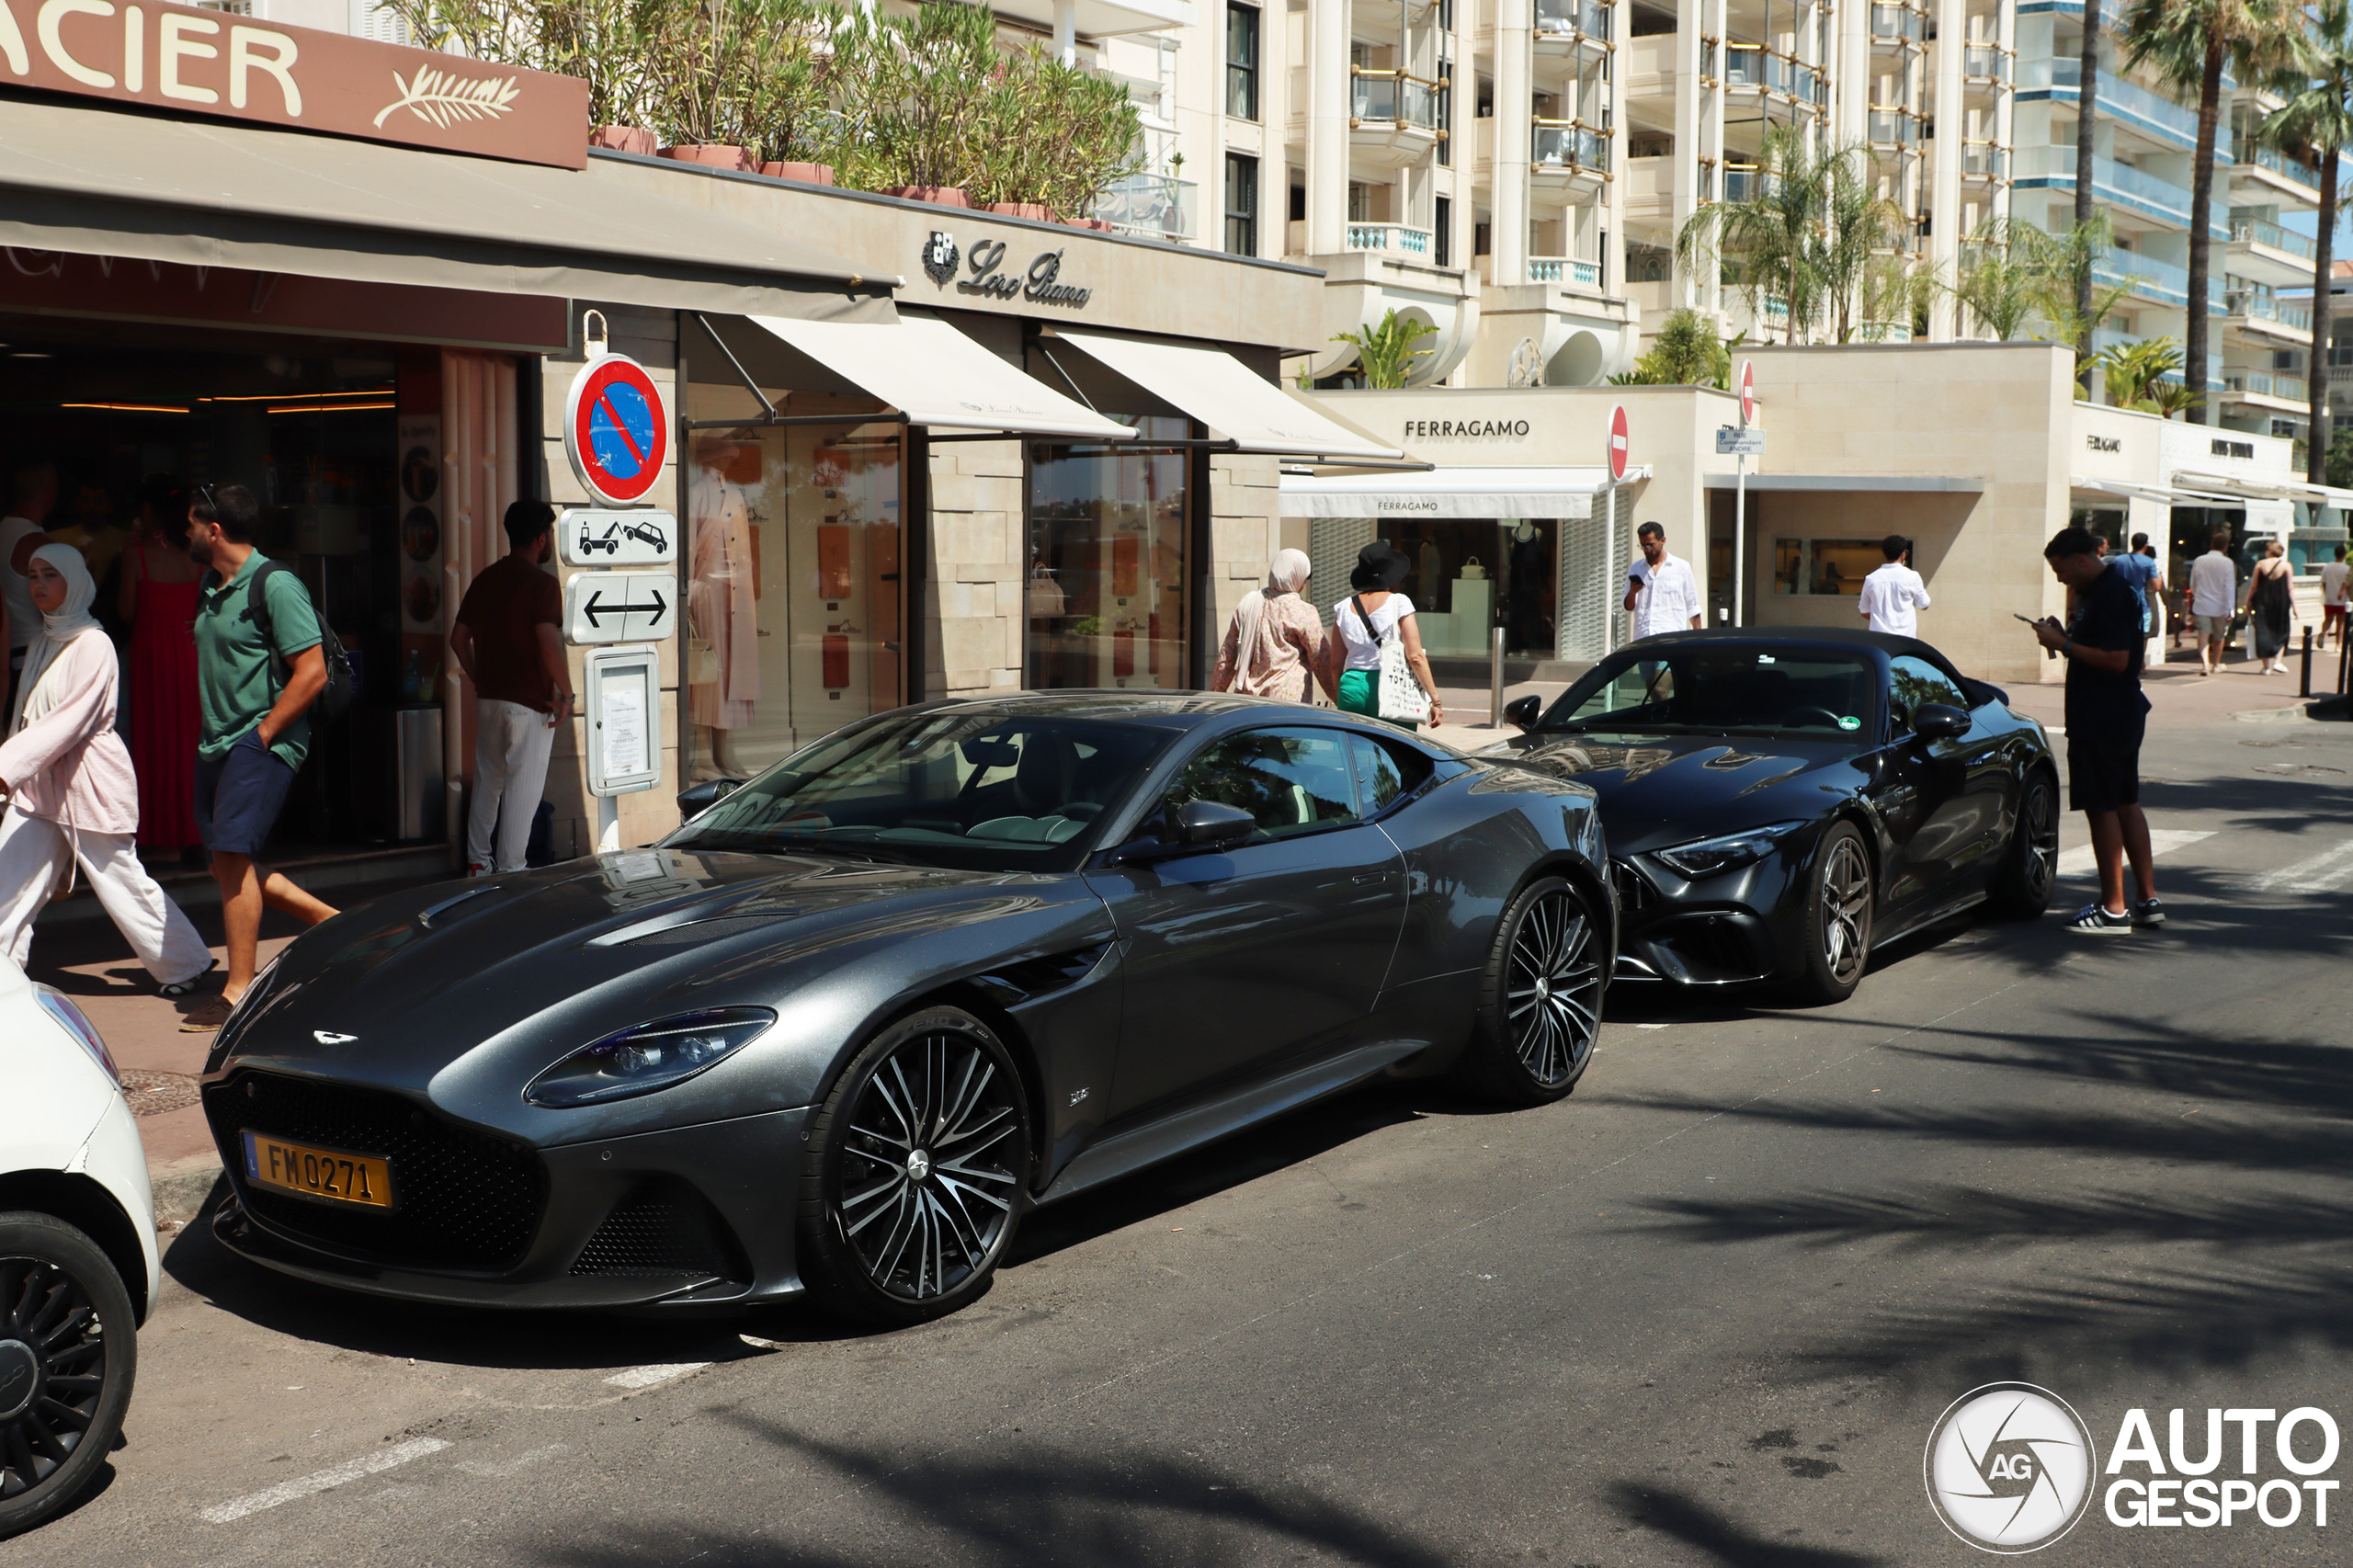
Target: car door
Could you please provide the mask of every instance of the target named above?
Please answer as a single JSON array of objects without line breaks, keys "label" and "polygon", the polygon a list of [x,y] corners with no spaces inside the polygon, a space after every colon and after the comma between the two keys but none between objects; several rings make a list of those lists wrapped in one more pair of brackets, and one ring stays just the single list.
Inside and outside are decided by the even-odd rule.
[{"label": "car door", "polygon": [[1972,715],[1972,730],[1958,737],[1925,742],[1915,732],[1915,719],[1921,706],[1941,703],[1971,713],[1971,701],[1952,677],[1926,660],[1907,653],[1891,660],[1889,771],[1903,805],[1890,816],[1891,828],[1902,822],[1886,882],[1889,914],[1897,920],[1925,915],[1984,891],[1992,870],[2006,808],[2006,774],[1996,738]]},{"label": "car door", "polygon": [[1123,1025],[1110,1116],[1142,1111],[1223,1083],[1243,1081],[1348,1041],[1370,1014],[1393,954],[1406,901],[1404,861],[1386,835],[1363,820],[1347,732],[1301,724],[1254,729],[1215,740],[1178,770],[1162,801],[1161,812],[1199,799],[1247,810],[1257,824],[1249,838],[1231,847],[1112,866],[1086,873],[1109,907],[1123,944]]}]

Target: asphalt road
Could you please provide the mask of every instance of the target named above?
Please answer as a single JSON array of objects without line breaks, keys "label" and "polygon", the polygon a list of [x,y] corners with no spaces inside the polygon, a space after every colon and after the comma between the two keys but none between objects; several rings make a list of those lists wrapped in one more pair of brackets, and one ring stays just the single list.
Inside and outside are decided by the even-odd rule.
[{"label": "asphalt road", "polygon": [[[853,1337],[794,1310],[723,1322],[518,1318],[405,1310],[299,1285],[244,1266],[192,1230],[170,1248],[168,1292],[143,1337],[139,1394],[110,1484],[69,1516],[0,1548],[0,1564],[773,1564],[1458,1563],[1856,1565],[1980,1562],[1930,1512],[1922,1449],[1939,1411],[1978,1383],[2023,1378],[2071,1402],[2106,1461],[2128,1409],[2188,1409],[2193,1459],[2211,1408],[2325,1408],[2353,1427],[2353,726],[2221,721],[2168,732],[2147,767],[2172,924],[2162,935],[2081,938],[2057,927],[1963,924],[1885,956],[1848,1006],[1815,1011],[1617,995],[1594,1067],[1567,1103],[1499,1115],[1424,1085],[1359,1092],[1034,1219],[991,1295],[955,1319],[898,1334]],[[2295,1525],[2124,1529],[2092,1513],[2038,1562],[2092,1564],[2341,1562],[2353,1502],[2339,1492],[2325,1528],[2304,1505]],[[2261,1428],[2254,1484],[2292,1477]],[[2326,1475],[2353,1481],[2353,1431]],[[2219,1478],[2242,1468],[2234,1426]]]}]

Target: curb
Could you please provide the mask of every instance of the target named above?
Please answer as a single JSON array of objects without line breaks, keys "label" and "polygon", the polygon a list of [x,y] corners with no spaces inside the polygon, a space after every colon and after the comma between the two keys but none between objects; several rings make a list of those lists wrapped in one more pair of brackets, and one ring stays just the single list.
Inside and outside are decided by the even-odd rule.
[{"label": "curb", "polygon": [[224,1177],[223,1169],[218,1163],[155,1178],[152,1184],[156,1222],[159,1228],[189,1222],[203,1210]]}]

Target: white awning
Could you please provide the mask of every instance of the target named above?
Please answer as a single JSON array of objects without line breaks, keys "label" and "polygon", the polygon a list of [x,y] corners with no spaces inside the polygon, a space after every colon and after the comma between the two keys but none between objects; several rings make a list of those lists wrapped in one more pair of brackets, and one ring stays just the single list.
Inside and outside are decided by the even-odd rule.
[{"label": "white awning", "polygon": [[1346,427],[1258,375],[1222,350],[1144,340],[1056,327],[1053,335],[1209,426],[1214,435],[1235,441],[1242,451],[1308,458],[1401,460],[1404,452]]},{"label": "white awning", "polygon": [[2175,488],[2234,502],[2251,499],[2279,501],[2288,498],[2287,481],[2260,481],[2188,471],[2177,471],[2170,478]]},{"label": "white awning", "polygon": [[2353,510],[2353,490],[2324,484],[2315,485],[2306,482],[2290,481],[2285,485],[2290,498],[2316,506],[2326,506],[2340,510]]},{"label": "white awning", "polygon": [[911,425],[1120,441],[1133,439],[1133,430],[1039,382],[946,323],[927,317],[902,313],[893,324],[871,324],[754,315],[748,319],[784,343],[902,413]]},{"label": "white awning", "polygon": [[[1451,468],[1415,473],[1313,477],[1286,474],[1281,479],[1282,516],[1312,517],[1375,517],[1393,516],[1470,518],[1584,518],[1592,516],[1592,497],[1609,486],[1608,470],[1597,466]],[[1626,483],[1650,477],[1648,467],[1628,469]]]},{"label": "white awning", "polygon": [[2110,479],[2090,479],[2078,476],[2070,479],[2073,491],[2113,495],[2122,498],[2138,499],[2168,506],[2180,502],[2198,505],[2205,498],[2185,494],[2166,487]]}]

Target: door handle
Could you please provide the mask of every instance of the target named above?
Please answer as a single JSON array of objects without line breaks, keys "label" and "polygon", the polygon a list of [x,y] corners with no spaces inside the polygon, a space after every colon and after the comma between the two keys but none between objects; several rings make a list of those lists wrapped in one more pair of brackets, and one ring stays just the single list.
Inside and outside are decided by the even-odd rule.
[{"label": "door handle", "polygon": [[1386,881],[1390,873],[1383,871],[1368,871],[1355,874],[1351,879],[1351,882],[1356,885],[1365,885],[1377,883]]}]

